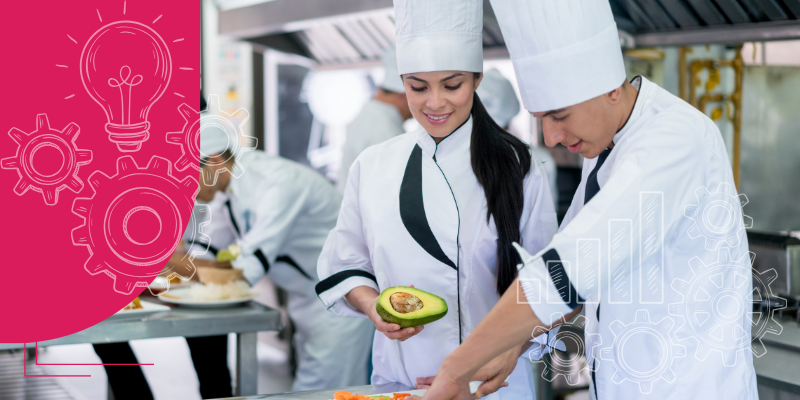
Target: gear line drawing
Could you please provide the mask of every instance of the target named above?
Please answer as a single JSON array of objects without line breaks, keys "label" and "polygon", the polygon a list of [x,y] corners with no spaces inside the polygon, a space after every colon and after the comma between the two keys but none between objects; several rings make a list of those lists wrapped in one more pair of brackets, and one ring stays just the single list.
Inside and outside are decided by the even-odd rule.
[{"label": "gear line drawing", "polygon": [[[2,159],[1,163],[3,169],[16,169],[19,176],[19,180],[13,191],[20,197],[30,190],[41,193],[47,206],[52,206],[58,203],[59,192],[66,188],[78,194],[83,189],[84,185],[78,174],[79,167],[92,162],[92,151],[79,149],[75,142],[80,132],[78,125],[73,122],[60,131],[51,127],[46,113],[36,115],[36,128],[32,133],[27,133],[15,127],[7,133],[18,145],[15,156]],[[54,172],[46,172],[42,171],[41,161],[44,156],[37,157],[37,152],[45,148],[51,148],[59,152],[62,160],[60,167]]]},{"label": "gear line drawing", "polygon": [[[648,310],[640,308],[635,315],[635,321],[626,325],[618,320],[613,321],[609,327],[615,338],[611,346],[600,349],[600,358],[605,361],[612,361],[615,371],[611,380],[616,384],[621,384],[627,380],[637,384],[641,394],[648,394],[652,392],[654,383],[660,379],[670,383],[675,381],[676,375],[672,368],[675,359],[685,357],[687,347],[671,342],[671,332],[675,326],[675,322],[669,317],[665,317],[658,322],[651,322]],[[658,343],[658,351],[653,354],[661,354],[657,363],[644,369],[641,365],[635,365],[628,358],[635,354],[638,358],[638,353],[631,350],[638,347],[636,342],[642,340],[645,335],[650,337]],[[626,353],[626,344],[631,344],[631,348]]]},{"label": "gear line drawing", "polygon": [[[198,189],[198,182],[188,177],[180,181],[172,175],[172,163],[161,157],[153,155],[146,167],[140,168],[131,156],[122,156],[117,161],[117,174],[110,177],[100,171],[96,171],[89,177],[89,183],[95,193],[89,198],[76,198],[73,203],[72,212],[83,219],[84,223],[72,230],[73,245],[86,247],[90,255],[83,268],[91,275],[105,274],[113,279],[113,290],[119,293],[129,295],[138,287],[146,287],[162,270],[153,268],[171,257],[180,242],[187,221],[181,218],[181,208],[194,205],[194,196],[185,195],[187,187],[195,194]],[[144,234],[130,226],[142,218],[150,221]]]},{"label": "gear line drawing", "polygon": [[[753,354],[758,358],[767,353],[762,340],[766,334],[780,335],[782,327],[774,315],[780,308],[772,308],[767,313],[753,312],[753,304],[760,303],[763,298],[776,298],[770,286],[779,277],[775,269],[759,272],[752,269],[755,253],[746,253],[737,258],[731,254],[731,249],[721,248],[718,252],[717,263],[706,264],[698,257],[691,259],[689,265],[694,275],[689,282],[676,278],[671,287],[682,296],[682,302],[669,304],[669,314],[676,316],[681,324],[675,335],[679,341],[690,339],[698,340],[695,356],[699,361],[705,360],[712,351],[721,353],[723,364],[727,366],[735,366],[739,355],[752,346]],[[741,315],[745,315],[751,326],[746,326]],[[751,285],[751,276],[756,284]]]},{"label": "gear line drawing", "polygon": [[695,239],[701,237],[705,237],[705,249],[715,251],[723,242],[729,247],[739,246],[740,240],[739,233],[746,228],[752,228],[752,218],[742,213],[743,223],[737,219],[738,214],[749,201],[745,194],[736,194],[736,189],[724,182],[719,184],[715,192],[711,192],[705,187],[698,188],[695,193],[698,203],[693,205],[687,205],[684,210],[685,217],[694,220],[695,224],[691,226],[687,232],[690,238]]},{"label": "gear line drawing", "polygon": [[[166,136],[166,142],[181,146],[182,155],[176,162],[175,166],[178,171],[184,171],[190,166],[201,173],[200,161],[209,156],[201,153],[200,149],[200,133],[202,129],[220,129],[227,133],[229,140],[228,148],[232,158],[236,159],[245,152],[255,150],[257,145],[257,138],[243,134],[243,127],[249,118],[249,113],[245,108],[240,108],[231,115],[221,110],[218,95],[210,95],[208,99],[207,115],[203,115],[185,103],[181,104],[178,108],[179,113],[183,116],[185,123],[180,132],[169,132]],[[244,171],[240,163],[234,163],[232,171],[225,167],[217,171],[214,176],[203,175],[203,180],[208,185],[213,185],[222,171],[227,170],[238,179]],[[231,159],[222,160],[222,165]]]},{"label": "gear line drawing", "polygon": [[[560,319],[562,325],[548,332],[544,327],[536,327],[531,334],[535,341],[534,346],[528,353],[528,357],[532,363],[543,363],[544,367],[541,374],[542,378],[552,383],[560,375],[569,386],[575,386],[581,384],[579,376],[584,370],[592,371],[596,370],[596,365],[587,361],[590,356],[595,353],[596,348],[601,345],[602,340],[599,334],[585,333],[586,319],[582,313],[570,321],[565,321],[563,314]],[[546,338],[546,344],[538,341],[538,336],[549,333]],[[587,352],[585,338],[592,343],[592,352]],[[565,356],[567,348],[578,349],[575,353]],[[553,350],[560,350],[562,353],[557,353]],[[550,353],[550,357],[545,357],[546,353]],[[536,343],[541,344],[536,347]]]}]

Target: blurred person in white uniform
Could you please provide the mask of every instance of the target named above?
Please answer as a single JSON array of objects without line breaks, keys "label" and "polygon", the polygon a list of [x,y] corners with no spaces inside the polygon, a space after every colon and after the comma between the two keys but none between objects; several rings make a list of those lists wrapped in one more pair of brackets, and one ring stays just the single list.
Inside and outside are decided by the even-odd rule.
[{"label": "blurred person in white uniform", "polygon": [[[477,91],[487,111],[497,124],[505,130],[509,130],[512,119],[519,114],[521,107],[512,83],[501,74],[495,67],[484,73],[484,77]],[[547,175],[554,204],[557,206],[558,202],[557,173],[557,167],[553,158],[548,151],[540,146],[530,146],[533,152],[541,162],[543,168]]]},{"label": "blurred person in white uniform", "polygon": [[373,97],[363,108],[353,121],[348,125],[345,144],[343,150],[338,179],[336,185],[339,192],[344,192],[349,171],[351,166],[360,153],[369,147],[383,142],[404,133],[403,122],[412,117],[408,104],[403,84],[397,69],[397,61],[395,48],[391,47],[383,53],[382,58],[385,74],[384,80]]},{"label": "blurred person in white uniform", "polygon": [[706,115],[643,77],[627,79],[616,27],[608,0],[493,0],[492,5],[513,61],[525,108],[541,120],[548,147],[560,143],[585,158],[581,182],[559,232],[542,251],[531,253],[519,247],[524,262],[513,290],[509,290],[464,343],[445,360],[425,400],[471,399],[466,382],[484,363],[524,341],[535,327],[548,325],[561,316],[585,308],[586,357],[591,367],[591,399],[725,399],[750,400],[758,398],[751,340],[752,278],[744,218],[735,188],[730,160],[717,126]]},{"label": "blurred person in white uniform", "polygon": [[[468,337],[516,276],[519,258],[511,243],[520,242],[533,253],[541,249],[557,230],[557,220],[547,178],[540,162],[525,143],[502,129],[489,115],[475,91],[482,82],[483,65],[482,34],[483,0],[395,0],[398,70],[402,76],[410,109],[421,128],[364,150],[351,167],[338,224],[329,236],[319,260],[317,293],[328,309],[338,315],[360,317],[375,324],[372,384],[400,383],[408,386],[425,387],[449,353]],[[375,310],[379,294],[389,287],[411,286],[443,298],[449,307],[446,316],[427,325],[401,329],[399,325],[385,322]],[[478,390],[494,399],[529,399],[534,396],[531,364],[520,345],[489,362],[492,375],[477,373],[474,379],[488,382]],[[507,377],[508,387],[500,389]]]},{"label": "blurred person in white uniform", "polygon": [[[202,171],[197,200],[204,202],[225,202],[212,215],[211,224],[204,230],[226,235],[241,247],[241,253],[232,263],[233,267],[242,269],[244,277],[252,286],[266,275],[276,285],[288,293],[287,311],[296,329],[293,340],[297,353],[297,371],[292,389],[296,391],[331,388],[365,384],[373,329],[368,321],[338,317],[329,313],[317,297],[314,288],[318,281],[315,271],[316,263],[328,233],[335,225],[342,197],[329,182],[315,171],[298,163],[258,151],[247,152],[235,158],[227,147],[229,139],[224,131],[209,127],[201,130]],[[229,244],[212,235],[212,243],[222,249]],[[231,173],[235,162],[244,173],[237,179]],[[205,183],[202,174],[218,177],[213,184]],[[214,200],[221,193],[226,198]]]}]

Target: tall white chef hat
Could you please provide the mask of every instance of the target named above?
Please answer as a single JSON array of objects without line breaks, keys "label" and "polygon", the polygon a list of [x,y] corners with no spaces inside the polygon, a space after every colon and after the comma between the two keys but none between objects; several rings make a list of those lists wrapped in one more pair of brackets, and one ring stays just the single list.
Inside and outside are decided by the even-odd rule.
[{"label": "tall white chef hat", "polygon": [[205,112],[201,113],[200,128],[200,151],[203,158],[222,153],[224,150],[228,149],[230,144],[229,141],[230,139],[223,126],[217,123],[212,119],[202,117],[207,116]]},{"label": "tall white chef hat", "polygon": [[483,0],[394,0],[396,31],[396,43],[399,74],[436,71],[456,71],[483,72],[482,32],[483,22]]},{"label": "tall white chef hat", "polygon": [[492,0],[491,3],[513,62],[524,106],[529,112],[542,112],[574,105],[611,91],[624,83],[626,76],[617,29],[608,0]]},{"label": "tall white chef hat", "polygon": [[384,66],[385,74],[384,80],[380,87],[389,91],[403,93],[404,91],[404,86],[402,80],[398,71],[396,51],[396,47],[387,48],[382,55],[382,61]]},{"label": "tall white chef hat", "polygon": [[477,91],[482,103],[491,117],[500,127],[507,127],[511,121],[520,111],[520,104],[515,91],[511,82],[502,75],[499,70],[493,68],[485,73]]}]

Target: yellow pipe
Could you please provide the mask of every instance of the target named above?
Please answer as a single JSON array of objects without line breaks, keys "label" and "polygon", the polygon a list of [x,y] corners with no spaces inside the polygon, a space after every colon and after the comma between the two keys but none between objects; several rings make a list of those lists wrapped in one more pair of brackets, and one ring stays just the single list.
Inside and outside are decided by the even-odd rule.
[{"label": "yellow pipe", "polygon": [[[709,60],[697,60],[692,62],[689,67],[689,97],[688,102],[705,114],[705,109],[708,102],[732,102],[734,107],[733,115],[728,114],[732,120],[734,125],[733,140],[733,155],[732,166],[735,184],[738,190],[740,174],[741,138],[741,125],[743,74],[744,65],[741,50],[741,46],[738,46],[734,60],[723,60],[719,61]],[[719,94],[712,95],[707,93],[700,97],[699,102],[697,98],[696,88],[702,83],[698,75],[704,69],[709,69],[710,73],[718,67],[730,67],[734,69],[735,75],[735,87],[734,91],[731,95],[727,96]],[[679,74],[682,79],[682,69]],[[680,55],[684,55],[682,51]]]}]

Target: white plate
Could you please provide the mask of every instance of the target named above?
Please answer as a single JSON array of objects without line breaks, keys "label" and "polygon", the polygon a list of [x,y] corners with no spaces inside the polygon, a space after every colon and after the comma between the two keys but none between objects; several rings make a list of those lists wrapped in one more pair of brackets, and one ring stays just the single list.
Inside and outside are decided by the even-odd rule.
[{"label": "white plate", "polygon": [[154,280],[149,286],[152,292],[157,293],[162,291],[182,288],[190,286],[192,282],[169,283],[168,279],[161,276],[157,276]]},{"label": "white plate", "polygon": [[251,296],[242,298],[222,300],[202,301],[188,299],[189,292],[189,288],[180,288],[182,289],[172,290],[166,293],[159,294],[158,297],[161,301],[169,303],[177,304],[182,306],[204,308],[215,308],[228,307],[248,302],[252,300],[258,296],[259,293],[251,292]]},{"label": "white plate", "polygon": [[170,310],[170,307],[163,305],[140,300],[140,303],[143,308],[130,310],[121,310],[109,317],[107,321],[115,320],[134,319],[138,319],[150,314]]}]

